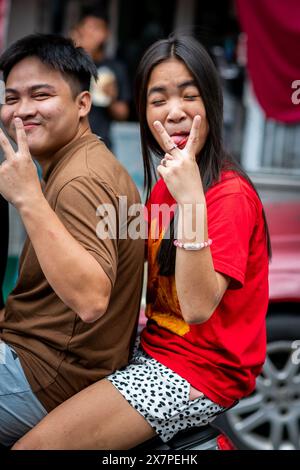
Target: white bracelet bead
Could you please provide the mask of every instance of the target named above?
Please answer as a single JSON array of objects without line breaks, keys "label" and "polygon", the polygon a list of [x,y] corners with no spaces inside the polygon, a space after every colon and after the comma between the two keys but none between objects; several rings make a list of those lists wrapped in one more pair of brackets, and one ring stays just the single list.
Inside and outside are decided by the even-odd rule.
[{"label": "white bracelet bead", "polygon": [[208,240],[200,243],[188,243],[190,242],[184,243],[177,241],[179,240],[174,240],[174,244],[176,247],[184,249],[190,251],[195,251],[200,250],[211,245],[213,240],[209,239]]}]

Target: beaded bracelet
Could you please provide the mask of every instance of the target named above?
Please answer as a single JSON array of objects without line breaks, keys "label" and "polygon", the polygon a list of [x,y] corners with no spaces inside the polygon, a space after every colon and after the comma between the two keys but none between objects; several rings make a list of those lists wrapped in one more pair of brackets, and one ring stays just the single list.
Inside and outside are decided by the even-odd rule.
[{"label": "beaded bracelet", "polygon": [[179,240],[174,240],[174,245],[179,248],[182,248],[186,250],[196,251],[197,250],[201,250],[201,249],[209,246],[212,244],[212,240],[210,239],[208,239],[208,240],[201,243],[184,243],[177,241]]}]

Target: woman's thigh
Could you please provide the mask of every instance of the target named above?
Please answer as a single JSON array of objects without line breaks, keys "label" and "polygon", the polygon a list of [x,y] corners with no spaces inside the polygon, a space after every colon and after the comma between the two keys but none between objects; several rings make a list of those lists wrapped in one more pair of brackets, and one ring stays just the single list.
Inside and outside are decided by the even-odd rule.
[{"label": "woman's thigh", "polygon": [[54,410],[15,445],[14,449],[110,449],[129,449],[153,437],[155,432],[145,419],[125,400],[121,394],[108,380],[104,379],[86,388],[65,402]]}]

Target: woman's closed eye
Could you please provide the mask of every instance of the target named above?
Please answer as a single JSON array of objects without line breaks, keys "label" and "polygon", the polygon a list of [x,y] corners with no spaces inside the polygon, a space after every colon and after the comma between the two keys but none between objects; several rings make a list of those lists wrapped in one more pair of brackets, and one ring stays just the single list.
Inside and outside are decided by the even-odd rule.
[{"label": "woman's closed eye", "polygon": [[184,98],[185,100],[189,100],[191,101],[195,100],[201,96],[198,94],[187,94],[189,95],[185,95]]},{"label": "woman's closed eye", "polygon": [[162,98],[160,99],[156,99],[152,100],[150,104],[154,105],[155,106],[159,106],[165,103],[166,100]]}]

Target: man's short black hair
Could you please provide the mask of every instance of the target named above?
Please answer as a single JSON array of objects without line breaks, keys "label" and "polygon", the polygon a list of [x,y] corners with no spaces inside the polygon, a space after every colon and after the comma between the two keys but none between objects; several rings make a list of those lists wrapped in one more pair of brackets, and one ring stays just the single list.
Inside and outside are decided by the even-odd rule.
[{"label": "man's short black hair", "polygon": [[106,7],[99,5],[95,6],[82,6],[79,21],[80,22],[84,21],[87,17],[94,17],[104,21],[108,26],[109,24],[109,17],[108,12]]},{"label": "man's short black hair", "polygon": [[89,90],[91,78],[97,79],[97,69],[90,56],[80,47],[76,47],[72,40],[59,35],[45,34],[32,34],[22,38],[11,45],[0,57],[0,70],[2,70],[4,82],[6,82],[11,69],[19,62],[25,58],[30,57],[37,57],[43,64],[47,65],[60,72],[68,82],[71,88],[74,97],[78,95],[81,91]]}]

